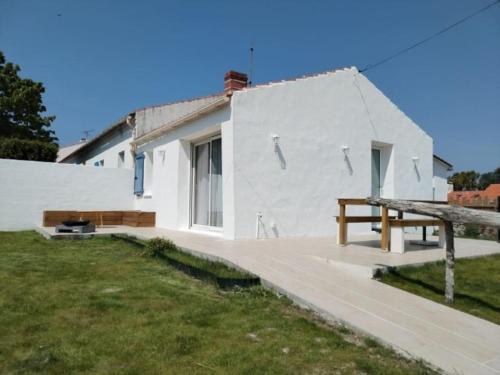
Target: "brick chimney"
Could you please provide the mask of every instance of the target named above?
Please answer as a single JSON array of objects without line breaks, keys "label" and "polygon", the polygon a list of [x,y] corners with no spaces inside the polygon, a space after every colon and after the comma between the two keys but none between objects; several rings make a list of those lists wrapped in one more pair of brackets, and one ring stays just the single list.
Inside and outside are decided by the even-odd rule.
[{"label": "brick chimney", "polygon": [[248,81],[248,77],[246,74],[234,71],[228,71],[224,76],[224,92],[229,93],[233,91],[240,90],[243,88],[247,87]]}]

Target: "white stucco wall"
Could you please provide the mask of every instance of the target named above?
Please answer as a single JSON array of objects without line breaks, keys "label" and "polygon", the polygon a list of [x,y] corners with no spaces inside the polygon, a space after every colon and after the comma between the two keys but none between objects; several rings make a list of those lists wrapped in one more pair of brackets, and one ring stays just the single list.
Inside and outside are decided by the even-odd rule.
[{"label": "white stucco wall", "polygon": [[[88,166],[94,166],[94,163],[104,160],[104,168],[134,168],[134,159],[130,144],[133,138],[132,129],[125,124],[109,134],[104,136],[94,144],[89,145],[88,147],[81,150],[73,157],[65,161],[65,163],[84,164]],[[124,153],[124,162],[122,166],[119,165],[118,158],[119,153],[123,151]]]},{"label": "white stucco wall", "polygon": [[[191,170],[191,144],[217,134],[222,134],[222,148],[227,148],[226,142],[231,139],[224,134],[228,127],[222,129],[221,125],[230,119],[230,108],[228,106],[215,112],[191,122],[168,133],[148,143],[139,146],[137,152],[151,153],[154,159],[152,168],[152,184],[151,190],[135,198],[135,206],[137,210],[156,211],[156,226],[162,228],[187,230],[190,225]],[[224,219],[231,216],[231,207],[223,204],[223,213]],[[227,158],[223,150],[223,177],[230,174],[224,169]],[[223,191],[226,198],[226,182],[224,181]],[[147,171],[148,166],[145,162],[145,174],[151,173],[151,171]]]},{"label": "white stucco wall", "polygon": [[[386,161],[384,167],[383,196],[414,199],[431,199],[433,171],[432,156],[432,139],[406,116],[397,107],[363,76],[353,69],[329,73],[289,82],[278,83],[235,93],[232,100],[232,116],[234,144],[234,233],[227,236],[237,238],[255,238],[257,212],[263,213],[260,231],[262,237],[317,236],[330,236],[336,233],[335,217],[338,213],[337,197],[365,197],[371,195],[371,145],[382,146],[382,159]],[[348,214],[370,214],[370,207],[348,207]],[[350,232],[368,232],[370,228],[368,224],[351,224]],[[271,135],[279,135],[279,148],[275,150]],[[341,149],[344,145],[350,148],[347,162]],[[418,158],[416,169],[413,158]]]},{"label": "white stucco wall", "polygon": [[129,210],[134,208],[133,189],[133,171],[129,169],[109,169],[70,164],[62,164],[0,159],[0,230],[19,230],[33,228],[41,224],[43,210]]},{"label": "white stucco wall", "polygon": [[125,160],[122,168],[133,168],[134,164],[133,156],[131,150],[130,142],[132,142],[132,130],[127,130],[122,132],[118,132],[101,144],[91,150],[85,157],[85,164],[92,167],[96,161],[104,160],[104,168],[118,168],[118,154],[123,151],[124,151]]}]

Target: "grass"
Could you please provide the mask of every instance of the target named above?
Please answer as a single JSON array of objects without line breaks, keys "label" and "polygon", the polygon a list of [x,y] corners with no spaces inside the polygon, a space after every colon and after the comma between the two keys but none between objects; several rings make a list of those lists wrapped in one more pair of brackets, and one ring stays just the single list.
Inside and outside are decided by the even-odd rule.
[{"label": "grass", "polygon": [[222,263],[214,262],[191,255],[181,251],[175,250],[169,250],[166,254],[166,256],[179,262],[204,270],[209,271],[218,277],[225,278],[229,278],[242,279],[251,278],[251,275],[229,267]]},{"label": "grass", "polygon": [[[500,254],[491,256],[468,259],[457,259],[455,266],[455,300],[452,307],[500,325]],[[401,267],[381,276],[381,281],[393,286],[432,300],[444,304],[445,274],[445,265],[442,261],[417,267]]]},{"label": "grass", "polygon": [[433,372],[420,362],[403,358],[374,341],[355,334],[342,326],[330,327],[313,315],[294,306],[285,298],[279,298],[260,287],[222,291],[209,284],[189,277],[160,261],[140,255],[132,245],[107,238],[98,238],[81,241],[48,241],[33,232],[0,233],[0,374],[190,374],[329,374],[333,373],[360,374],[425,374]]},{"label": "grass", "polygon": [[[197,268],[201,270],[208,271],[214,275],[221,278],[225,278],[244,279],[253,278],[254,276],[234,268],[231,268],[220,262],[215,262],[199,257],[197,257],[186,252],[178,249],[174,244],[172,248],[165,249],[164,255],[181,263]],[[114,237],[137,245],[137,246],[146,248],[148,241],[140,240],[129,237],[127,238],[116,234]]]}]

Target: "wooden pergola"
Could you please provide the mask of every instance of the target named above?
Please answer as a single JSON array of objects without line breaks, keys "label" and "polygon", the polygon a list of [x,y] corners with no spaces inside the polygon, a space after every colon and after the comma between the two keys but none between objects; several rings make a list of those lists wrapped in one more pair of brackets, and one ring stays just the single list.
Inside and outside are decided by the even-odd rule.
[{"label": "wooden pergola", "polygon": [[[461,207],[447,204],[447,202],[419,201],[378,198],[369,198],[363,199],[339,199],[340,214],[337,218],[339,225],[338,243],[343,244],[347,243],[347,223],[352,222],[381,222],[381,247],[387,249],[389,239],[388,235],[391,227],[438,225],[443,229],[446,240],[446,279],[445,298],[447,303],[452,303],[454,299],[454,266],[455,256],[453,223],[466,224],[475,224],[489,226],[495,228],[500,228],[500,213]],[[381,216],[353,217],[346,216],[346,205],[361,205],[380,206],[382,210]],[[415,219],[405,220],[401,218],[403,212],[433,217],[434,219]],[[389,210],[397,210],[398,218],[392,218],[388,215]]]},{"label": "wooden pergola", "polygon": [[[373,205],[364,198],[343,198],[338,200],[339,208],[339,216],[337,216],[337,221],[339,226],[337,239],[337,243],[342,246],[347,245],[348,231],[348,223],[381,223],[380,231],[381,235],[380,246],[383,251],[390,251],[390,245],[391,230],[396,233],[393,236],[393,242],[399,241],[398,252],[402,252],[401,249],[403,238],[403,229],[406,227],[415,227],[440,226],[444,230],[443,224],[442,220],[436,219],[403,219],[403,210],[397,210],[397,216],[389,216],[389,207],[381,206],[381,215],[361,216],[348,216],[346,212],[349,205],[360,206]],[[444,233],[443,231],[440,246],[444,245]],[[432,202],[436,204],[448,204],[445,202]],[[429,201],[419,201],[422,202],[431,202]]]}]

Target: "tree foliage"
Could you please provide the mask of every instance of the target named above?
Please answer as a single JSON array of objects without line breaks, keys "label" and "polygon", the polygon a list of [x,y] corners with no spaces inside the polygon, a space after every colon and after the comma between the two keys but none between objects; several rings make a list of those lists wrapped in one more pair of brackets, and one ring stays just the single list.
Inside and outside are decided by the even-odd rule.
[{"label": "tree foliage", "polygon": [[[37,141],[54,145],[57,149],[57,139],[54,131],[50,129],[51,124],[55,118],[54,116],[44,116],[43,114],[47,108],[43,105],[42,96],[45,90],[43,84],[27,78],[22,78],[19,76],[20,66],[7,61],[0,50],[0,139],[8,138],[13,139]],[[30,143],[16,143],[16,147],[22,147],[26,146],[31,149],[26,152],[31,154],[34,146]]]},{"label": "tree foliage", "polygon": [[35,140],[26,140],[14,138],[0,138],[0,158],[15,159],[22,160],[43,161],[52,162],[57,158],[58,148],[56,144],[52,143]]},{"label": "tree foliage", "polygon": [[454,191],[473,190],[483,190],[491,184],[500,183],[500,167],[493,171],[482,174],[472,170],[468,171],[464,171],[455,173],[450,177],[449,182],[453,184]]},{"label": "tree foliage", "polygon": [[478,184],[479,184],[479,189],[483,190],[487,188],[490,184],[496,184],[500,183],[500,166],[493,171],[486,173],[485,173],[480,176]]},{"label": "tree foliage", "polygon": [[465,171],[454,173],[450,178],[450,183],[452,183],[455,191],[470,190],[476,190],[478,186],[478,181],[480,174],[475,171],[471,170],[469,171]]}]

